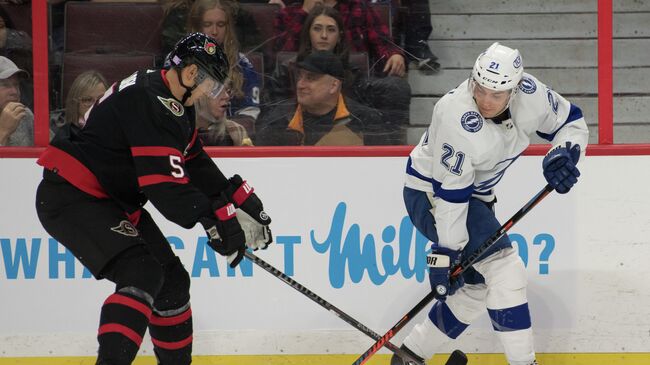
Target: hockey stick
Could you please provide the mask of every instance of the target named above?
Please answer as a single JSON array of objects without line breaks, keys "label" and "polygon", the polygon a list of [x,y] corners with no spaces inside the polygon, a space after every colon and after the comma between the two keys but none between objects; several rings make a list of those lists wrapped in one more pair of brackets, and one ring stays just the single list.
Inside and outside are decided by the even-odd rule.
[{"label": "hockey stick", "polygon": [[[497,241],[517,222],[554,189],[548,184],[539,192],[517,212],[468,257],[463,260],[460,265],[453,269],[451,276],[456,277],[460,275],[475,263],[479,257],[483,254]],[[431,291],[405,315],[384,335],[353,363],[353,365],[362,365],[388,341],[399,331],[426,306],[435,298],[435,291]]]},{"label": "hockey stick", "polygon": [[[370,329],[318,295],[302,285],[271,265],[255,255],[251,251],[245,250],[245,257],[274,276],[281,280],[322,307],[328,310],[346,322],[359,330],[376,341],[381,339],[380,335]],[[408,359],[416,364],[421,365],[420,361],[415,359],[403,350],[388,341],[384,341],[382,345],[401,357]]]}]

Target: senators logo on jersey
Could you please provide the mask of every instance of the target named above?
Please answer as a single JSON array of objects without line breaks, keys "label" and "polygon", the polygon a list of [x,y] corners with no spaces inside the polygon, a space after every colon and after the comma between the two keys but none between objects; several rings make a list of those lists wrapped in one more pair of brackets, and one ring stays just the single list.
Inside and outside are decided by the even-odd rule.
[{"label": "senators logo on jersey", "polygon": [[184,113],[184,109],[182,105],[176,100],[172,98],[163,98],[159,96],[158,95],[158,100],[169,110],[176,116],[182,116]]},{"label": "senators logo on jersey", "polygon": [[111,230],[120,234],[131,237],[137,237],[138,235],[138,230],[133,224],[126,220],[122,220],[119,225],[115,227],[111,227]]}]

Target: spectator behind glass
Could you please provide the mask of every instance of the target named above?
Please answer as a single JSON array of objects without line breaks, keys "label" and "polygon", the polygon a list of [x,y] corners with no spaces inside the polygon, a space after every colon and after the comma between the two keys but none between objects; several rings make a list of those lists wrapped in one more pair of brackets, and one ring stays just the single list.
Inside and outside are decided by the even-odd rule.
[{"label": "spectator behind glass", "polygon": [[433,74],[439,72],[441,66],[437,61],[438,58],[433,54],[428,44],[428,40],[432,30],[432,22],[429,0],[377,0],[372,2],[390,4],[392,9],[393,18],[398,17],[397,30],[399,34],[395,35],[396,43],[404,46],[404,52],[408,60],[414,63],[416,68],[425,74]]},{"label": "spectator behind glass", "polygon": [[[346,75],[347,80],[344,86],[348,97],[354,98],[361,103],[380,111],[382,120],[378,123],[366,125],[364,137],[366,145],[397,145],[405,143],[406,135],[406,126],[409,121],[409,114],[411,90],[407,80],[400,76],[391,76],[390,72],[382,77],[361,75],[358,71]],[[344,27],[342,32],[346,35],[340,44],[349,46],[349,52],[366,52],[357,45],[365,39],[371,44],[376,43],[375,49],[383,49],[387,53],[391,50],[399,50],[389,41],[387,30],[383,36],[382,30],[387,29],[386,25],[379,25],[379,18],[365,0],[339,1],[333,10],[339,9],[343,24],[353,24],[353,30]],[[295,4],[283,9],[276,20],[282,19],[294,25],[289,25],[287,29],[300,29],[298,48],[302,53],[311,49],[320,49],[331,45],[329,36],[336,36],[331,25],[327,34],[327,28],[314,27],[313,20],[317,18],[326,21],[320,14],[336,20],[336,12],[321,10],[322,4],[310,5],[311,9],[307,17],[303,17],[305,7],[310,1],[304,1],[302,8]],[[293,37],[285,38],[287,47],[295,47]],[[342,57],[347,59],[348,47],[342,47],[339,51]],[[370,29],[364,34],[363,24],[369,25],[376,24],[375,30]],[[394,54],[391,58],[399,65],[399,60],[403,61],[401,54]],[[315,28],[319,28],[326,33],[318,34]],[[404,71],[403,64],[397,68]],[[326,40],[322,39],[324,34],[328,35]],[[296,23],[304,21],[305,26]],[[332,8],[325,2],[324,7]],[[390,60],[385,67],[389,67]],[[336,48],[332,51],[337,52]]]},{"label": "spectator behind glass", "polygon": [[388,24],[384,24],[381,19],[369,4],[367,0],[305,0],[300,3],[291,4],[280,10],[275,18],[274,25],[276,39],[274,48],[275,52],[284,51],[298,51],[299,35],[308,13],[319,3],[335,8],[339,11],[343,19],[344,29],[347,42],[350,46],[350,52],[367,52],[371,59],[371,64],[379,65],[380,74],[384,75],[401,77],[405,75],[406,70],[404,57],[401,49],[395,46],[389,36]]},{"label": "spectator behind glass", "polygon": [[296,101],[280,104],[274,109],[264,114],[258,124],[258,133],[256,139],[258,145],[364,145],[363,128],[366,123],[370,124],[379,123],[380,117],[376,111],[360,104],[349,98],[345,97],[341,91],[344,74],[343,66],[339,57],[328,51],[313,51],[302,61],[297,63]]},{"label": "spectator behind glass", "polygon": [[29,73],[23,69],[19,69],[14,62],[3,56],[0,57],[0,146],[32,146],[34,141],[34,131],[33,133],[34,116],[31,110],[26,106],[20,102],[21,95],[20,86],[20,78],[29,78]]},{"label": "spectator behind glass", "polygon": [[69,124],[77,128],[81,128],[85,125],[86,117],[86,113],[95,102],[101,98],[110,85],[108,83],[102,74],[94,70],[89,70],[78,75],[74,80],[68,92],[66,99],[64,112],[56,118],[52,129],[58,129],[65,125]]},{"label": "spectator behind glass", "polygon": [[216,97],[212,98],[205,96],[196,101],[199,104],[208,104],[204,107],[197,107],[196,110],[204,111],[197,115],[196,124],[198,135],[204,146],[252,146],[253,144],[246,130],[242,125],[227,118],[226,113],[230,99],[229,89],[225,89]]},{"label": "spectator behind glass", "polygon": [[204,33],[214,38],[222,47],[231,66],[230,75],[231,95],[232,99],[228,109],[227,115],[243,125],[254,126],[260,112],[260,84],[259,77],[252,64],[246,56],[239,52],[239,44],[235,33],[233,12],[235,4],[229,0],[197,0],[191,8],[189,16],[190,31]]},{"label": "spectator behind glass", "polygon": [[313,50],[319,50],[330,51],[340,57],[345,73],[345,81],[343,87],[347,95],[354,95],[353,88],[356,78],[360,75],[358,68],[352,69],[349,63],[349,53],[347,43],[344,35],[342,18],[336,9],[318,3],[308,14],[302,27],[300,37],[300,43],[296,57],[282,59],[279,57],[273,74],[267,86],[268,96],[273,101],[285,100],[292,97],[295,92],[295,81],[292,76],[292,72],[296,60],[301,61]]},{"label": "spectator behind glass", "polygon": [[[15,29],[15,26],[8,13],[0,5],[0,55],[8,58],[14,62],[18,68],[25,70],[30,74],[32,73],[32,40],[28,34],[24,31]],[[30,108],[33,107],[33,87],[31,83],[21,79],[22,97],[21,101]]]},{"label": "spectator behind glass", "polygon": [[[162,29],[163,47],[163,55],[169,53],[177,41],[187,34],[188,22],[188,14],[195,0],[157,0],[162,5],[164,12],[164,16]],[[233,7],[234,11],[235,25],[235,31],[238,39],[244,50],[258,46],[261,42],[259,31],[251,14],[241,8],[235,3]]]}]

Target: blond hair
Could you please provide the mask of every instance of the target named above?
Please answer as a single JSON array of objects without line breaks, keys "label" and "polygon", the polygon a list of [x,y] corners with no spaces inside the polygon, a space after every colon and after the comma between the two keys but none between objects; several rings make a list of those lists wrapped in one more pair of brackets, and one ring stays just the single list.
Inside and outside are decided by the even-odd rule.
[{"label": "blond hair", "polygon": [[78,75],[73,82],[67,94],[65,105],[65,120],[64,124],[77,124],[79,120],[82,116],[79,113],[80,98],[89,90],[93,89],[99,84],[103,84],[106,89],[109,87],[108,82],[101,73],[95,70],[88,70]]},{"label": "blond hair", "polygon": [[235,97],[240,97],[244,96],[242,88],[244,83],[243,76],[239,63],[239,44],[235,30],[235,15],[238,10],[238,5],[232,1],[228,0],[196,0],[190,11],[188,19],[188,29],[192,32],[202,32],[203,15],[209,10],[217,8],[223,11],[226,15],[227,22],[224,43],[221,45],[225,53],[230,65],[230,70],[229,75],[232,89],[231,94]]}]

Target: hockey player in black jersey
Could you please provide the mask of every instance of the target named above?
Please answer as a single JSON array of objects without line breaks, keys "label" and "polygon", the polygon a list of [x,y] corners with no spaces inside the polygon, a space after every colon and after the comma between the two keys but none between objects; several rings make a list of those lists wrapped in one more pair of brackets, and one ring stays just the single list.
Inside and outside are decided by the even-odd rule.
[{"label": "hockey player in black jersey", "polygon": [[265,249],[272,240],[268,226],[271,221],[253,190],[238,174],[227,179],[202,148],[195,126],[195,101],[202,96],[215,97],[226,90],[229,66],[225,55],[214,39],[200,33],[193,33],[179,41],[168,57],[169,68],[161,70],[139,71],[112,86],[89,111],[86,125],[80,130],[67,128],[60,131],[37,161],[45,169],[36,196],[36,207],[39,218],[47,232],[67,248],[99,279],[107,279],[116,284],[115,291],[102,304],[98,336],[98,365],[126,365],[132,363],[148,327],[159,365],[190,365],[193,332],[190,304],[190,276],[143,205],[149,201],[168,219],[188,229],[200,222],[208,234],[210,247],[227,258],[232,268],[242,260],[246,246]]}]

